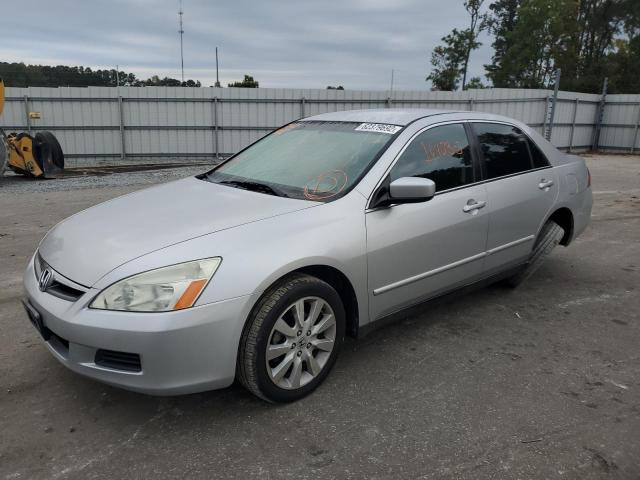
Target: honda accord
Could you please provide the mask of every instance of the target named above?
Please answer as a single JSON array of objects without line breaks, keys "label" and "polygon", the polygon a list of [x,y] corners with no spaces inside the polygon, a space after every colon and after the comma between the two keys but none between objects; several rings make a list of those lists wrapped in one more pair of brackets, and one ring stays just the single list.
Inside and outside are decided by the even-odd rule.
[{"label": "honda accord", "polygon": [[592,204],[591,179],[583,158],[562,153],[525,124],[500,116],[476,112],[383,109],[327,113],[295,121],[272,132],[204,174],[145,189],[102,203],[62,221],[47,233],[27,267],[24,278],[26,312],[54,357],[71,370],[99,381],[148,394],[172,395],[226,387],[236,379],[257,397],[276,402],[294,401],[313,391],[325,379],[337,359],[345,335],[357,337],[404,309],[466,287],[500,280],[515,287],[533,272],[557,244],[567,246],[588,226]]}]

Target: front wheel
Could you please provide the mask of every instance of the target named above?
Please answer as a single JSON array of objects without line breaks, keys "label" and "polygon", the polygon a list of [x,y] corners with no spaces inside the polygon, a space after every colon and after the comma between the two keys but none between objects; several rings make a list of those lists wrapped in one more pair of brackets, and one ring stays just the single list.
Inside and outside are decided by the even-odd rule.
[{"label": "front wheel", "polygon": [[282,280],[266,292],[253,310],[242,335],[238,358],[238,378],[241,384],[260,398],[274,402],[290,402],[301,398],[315,390],[326,377],[335,362],[344,338],[345,326],[345,311],[340,297],[333,287],[318,278],[307,275],[296,274]]}]

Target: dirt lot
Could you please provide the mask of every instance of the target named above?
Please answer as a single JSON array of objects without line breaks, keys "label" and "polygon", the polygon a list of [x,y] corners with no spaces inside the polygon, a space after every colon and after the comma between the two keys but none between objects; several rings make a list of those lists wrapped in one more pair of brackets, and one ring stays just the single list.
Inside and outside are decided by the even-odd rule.
[{"label": "dirt lot", "polygon": [[50,356],[20,307],[22,269],[45,232],[59,220],[86,207],[149,184],[192,174],[203,167],[162,170],[37,182],[9,176],[0,185],[0,479],[69,478],[414,478],[498,479],[503,478],[640,479],[640,156],[589,157],[595,195],[592,227],[568,249],[558,249],[539,272],[515,292],[493,286],[438,306],[425,307],[421,312],[358,341],[349,340],[331,376],[315,394],[293,405],[268,406],[235,385],[227,390],[172,398],[155,398],[111,388],[68,372]]}]

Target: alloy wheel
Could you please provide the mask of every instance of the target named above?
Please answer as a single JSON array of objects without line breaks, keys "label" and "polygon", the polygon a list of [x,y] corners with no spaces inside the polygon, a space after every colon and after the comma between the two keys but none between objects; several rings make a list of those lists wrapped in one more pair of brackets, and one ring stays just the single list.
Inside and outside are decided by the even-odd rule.
[{"label": "alloy wheel", "polygon": [[307,384],[320,374],[330,357],[335,344],[336,332],[336,322],[335,315],[330,305],[321,298],[316,296],[300,298],[286,308],[276,321],[270,333],[265,354],[268,373],[272,381],[279,387],[285,389],[297,389]]}]

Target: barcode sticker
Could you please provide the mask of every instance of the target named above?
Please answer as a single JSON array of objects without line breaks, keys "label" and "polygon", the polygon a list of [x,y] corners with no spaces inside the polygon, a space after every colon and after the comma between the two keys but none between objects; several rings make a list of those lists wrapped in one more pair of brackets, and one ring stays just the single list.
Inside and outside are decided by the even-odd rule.
[{"label": "barcode sticker", "polygon": [[371,123],[363,123],[354,129],[357,131],[374,132],[383,133],[394,134],[403,128],[396,125],[385,124]]}]

